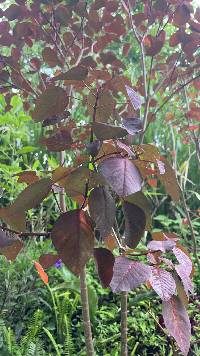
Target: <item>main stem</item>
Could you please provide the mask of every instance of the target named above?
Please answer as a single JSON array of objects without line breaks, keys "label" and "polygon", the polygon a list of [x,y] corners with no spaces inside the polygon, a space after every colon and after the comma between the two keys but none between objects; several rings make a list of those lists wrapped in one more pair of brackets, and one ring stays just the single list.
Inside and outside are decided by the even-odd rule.
[{"label": "main stem", "polygon": [[127,305],[128,293],[126,292],[121,292],[121,356],[128,356],[127,338]]},{"label": "main stem", "polygon": [[[80,283],[81,299],[82,307],[83,325],[87,354],[87,356],[94,356],[94,352],[92,336],[90,318],[89,311],[88,292],[86,278],[86,267],[84,267],[84,268],[80,275]],[[63,213],[66,211],[66,205],[65,198],[63,192],[60,192],[59,197],[60,207]],[[64,164],[64,151],[60,152],[60,165],[63,166]]]},{"label": "main stem", "polygon": [[80,282],[81,296],[82,308],[83,324],[85,339],[87,354],[87,356],[94,356],[94,352],[93,341],[92,336],[90,319],[89,310],[88,294],[86,278],[86,268],[85,266],[80,275]]}]

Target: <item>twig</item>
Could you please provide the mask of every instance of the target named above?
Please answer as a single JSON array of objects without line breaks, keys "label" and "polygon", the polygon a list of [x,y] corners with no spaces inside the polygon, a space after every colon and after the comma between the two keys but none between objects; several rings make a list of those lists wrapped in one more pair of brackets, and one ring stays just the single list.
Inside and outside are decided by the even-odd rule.
[{"label": "twig", "polygon": [[3,231],[7,231],[11,233],[15,234],[21,237],[26,237],[30,236],[34,237],[34,236],[38,237],[43,236],[48,237],[50,236],[50,232],[21,232],[14,230],[11,229],[2,225],[0,225],[0,227]]}]

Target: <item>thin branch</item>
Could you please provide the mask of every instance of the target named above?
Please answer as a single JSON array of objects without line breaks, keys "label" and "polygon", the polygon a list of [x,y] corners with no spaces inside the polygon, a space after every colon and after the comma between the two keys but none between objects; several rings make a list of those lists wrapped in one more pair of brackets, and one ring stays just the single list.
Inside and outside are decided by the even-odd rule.
[{"label": "thin branch", "polygon": [[156,115],[164,106],[172,97],[180,91],[187,85],[194,81],[200,77],[200,72],[198,75],[192,78],[185,83],[180,86],[172,92],[169,96],[158,108],[155,112],[154,115]]},{"label": "thin branch", "polygon": [[9,228],[2,225],[0,225],[0,227],[3,231],[7,231],[11,233],[15,234],[21,237],[26,237],[30,236],[35,237],[33,236],[37,237],[44,236],[46,237],[50,237],[50,232],[20,232]]}]

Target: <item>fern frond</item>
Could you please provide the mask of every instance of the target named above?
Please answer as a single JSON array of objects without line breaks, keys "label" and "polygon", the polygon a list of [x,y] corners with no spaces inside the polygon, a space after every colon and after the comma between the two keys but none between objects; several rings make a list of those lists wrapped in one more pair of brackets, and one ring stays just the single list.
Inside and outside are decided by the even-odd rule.
[{"label": "fern frond", "polygon": [[66,313],[64,316],[65,330],[64,350],[64,355],[67,356],[73,356],[75,354],[75,350],[73,341],[72,337],[71,322],[71,318],[67,317]]}]

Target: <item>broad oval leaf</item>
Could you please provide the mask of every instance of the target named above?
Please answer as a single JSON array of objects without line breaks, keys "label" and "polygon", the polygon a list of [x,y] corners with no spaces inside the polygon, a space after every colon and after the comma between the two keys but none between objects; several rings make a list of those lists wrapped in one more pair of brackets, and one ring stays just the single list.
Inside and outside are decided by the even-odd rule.
[{"label": "broad oval leaf", "polygon": [[190,258],[183,250],[177,247],[174,247],[173,250],[173,252],[180,265],[182,265],[185,269],[187,272],[189,276],[192,272],[192,268],[193,268],[191,259]]},{"label": "broad oval leaf", "polygon": [[56,115],[63,113],[68,103],[68,98],[67,93],[63,88],[55,86],[49,86],[38,98],[36,101],[35,108],[32,113],[32,117],[34,121],[39,122],[44,120],[51,116]]},{"label": "broad oval leaf", "polygon": [[43,178],[31,184],[22,191],[11,206],[13,210],[18,211],[23,210],[21,211],[26,211],[30,209],[34,208],[40,204],[49,193],[51,189],[53,183],[51,179],[49,178]]},{"label": "broad oval leaf", "polygon": [[80,81],[85,80],[88,74],[88,69],[85,67],[79,65],[79,66],[72,68],[67,72],[66,73],[62,73],[54,77],[54,81],[60,80],[71,81]]},{"label": "broad oval leaf", "polygon": [[55,254],[44,254],[39,257],[39,261],[41,265],[44,269],[47,269],[55,265],[56,261],[60,260],[59,259],[59,256]]},{"label": "broad oval leaf", "polygon": [[109,286],[113,276],[113,268],[115,260],[114,256],[110,250],[100,247],[102,248],[95,248],[94,251],[94,256],[96,261],[98,272],[99,277],[102,285],[105,289],[106,288]]},{"label": "broad oval leaf", "polygon": [[5,256],[8,260],[13,261],[14,261],[19,253],[23,247],[23,243],[16,234],[11,233],[7,232],[7,233],[0,229],[0,253]]},{"label": "broad oval leaf", "polygon": [[165,159],[164,158],[162,162],[163,162],[165,167],[165,171],[163,174],[163,172],[159,174],[159,178],[161,182],[164,186],[166,191],[171,197],[175,202],[178,202],[180,198],[180,190],[175,173],[169,162]]},{"label": "broad oval leaf", "polygon": [[21,172],[15,175],[18,176],[18,183],[24,183],[28,184],[28,185],[33,183],[39,180],[39,178],[36,173],[35,171],[25,171]]},{"label": "broad oval leaf", "polygon": [[123,204],[123,208],[125,221],[125,243],[131,248],[136,248],[141,239],[144,233],[145,229],[146,221],[146,217],[144,212],[141,208],[134,204],[128,202],[124,202]]},{"label": "broad oval leaf", "polygon": [[100,163],[98,167],[99,172],[104,176],[112,188],[120,197],[124,197],[132,194],[136,192],[141,190],[142,180],[141,176],[138,170],[132,162],[127,158],[121,158],[116,157],[112,158],[109,158]]},{"label": "broad oval leaf", "polygon": [[132,204],[136,205],[144,211],[146,217],[146,221],[145,230],[150,230],[151,228],[152,222],[151,213],[152,215],[152,210],[151,205],[149,201],[146,197],[143,192],[139,191],[141,192],[137,192],[125,198],[125,202],[126,201]]},{"label": "broad oval leaf", "polygon": [[99,140],[106,140],[114,138],[120,138],[125,136],[128,134],[127,130],[121,127],[117,126],[111,125],[104,123],[94,122],[92,125],[95,135]]},{"label": "broad oval leaf", "polygon": [[54,225],[51,234],[53,243],[60,257],[64,263],[75,275],[79,275],[90,257],[92,255],[94,242],[94,236],[92,228],[88,219],[84,211],[76,209],[62,214],[58,219]]},{"label": "broad oval leaf", "polygon": [[115,202],[107,187],[95,187],[90,194],[88,201],[90,215],[91,217],[94,221],[96,225],[96,229],[100,232],[100,238],[104,238],[111,233],[112,228],[114,224],[115,218]]},{"label": "broad oval leaf", "polygon": [[127,119],[123,119],[123,125],[126,130],[130,135],[134,135],[140,133],[143,129],[142,121],[140,119],[136,118],[125,118]]},{"label": "broad oval leaf", "polygon": [[52,136],[48,137],[44,137],[40,138],[39,143],[46,146],[49,151],[52,152],[60,152],[70,148],[73,141],[72,140],[71,134],[69,130],[67,128],[63,127],[61,128],[59,128]]},{"label": "broad oval leaf", "polygon": [[191,326],[189,318],[186,310],[184,306],[179,298],[175,296],[173,296],[170,300],[166,301],[163,301],[163,305],[162,312],[165,325],[170,335],[173,336],[177,343],[180,349],[183,353],[185,356],[188,354],[190,345],[191,330]]},{"label": "broad oval leaf", "polygon": [[157,267],[151,267],[151,269],[152,273],[150,278],[149,281],[152,287],[160,297],[161,299],[166,301],[170,299],[175,293],[176,289],[176,286],[174,278],[173,278],[171,273],[164,270],[164,269]]},{"label": "broad oval leaf", "polygon": [[111,281],[110,286],[113,292],[125,291],[129,291],[148,281],[151,275],[151,270],[150,266],[148,266],[140,262],[126,258],[127,257],[120,256],[115,259],[115,262],[113,272],[113,277]]}]

